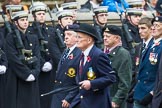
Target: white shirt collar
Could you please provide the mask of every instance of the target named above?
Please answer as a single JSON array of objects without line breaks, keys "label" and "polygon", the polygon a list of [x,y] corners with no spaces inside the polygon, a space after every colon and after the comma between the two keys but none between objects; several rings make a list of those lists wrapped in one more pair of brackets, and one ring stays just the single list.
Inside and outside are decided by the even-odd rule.
[{"label": "white shirt collar", "polygon": [[149,43],[152,38],[152,36],[146,41],[143,42],[146,44],[145,48],[147,48]]},{"label": "white shirt collar", "polygon": [[88,56],[91,49],[92,49],[93,45],[92,45],[89,47],[84,51],[83,52],[84,56],[87,57]]},{"label": "white shirt collar", "polygon": [[68,55],[75,49],[76,45],[76,44],[69,48],[70,50],[68,54]]}]

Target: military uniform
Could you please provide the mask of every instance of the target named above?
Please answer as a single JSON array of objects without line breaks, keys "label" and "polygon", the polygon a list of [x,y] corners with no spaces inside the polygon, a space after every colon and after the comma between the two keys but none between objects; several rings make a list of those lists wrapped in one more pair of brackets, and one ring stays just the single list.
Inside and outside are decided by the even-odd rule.
[{"label": "military uniform", "polygon": [[[80,66],[79,65],[79,72],[77,73],[76,80],[78,84],[82,81],[90,81],[91,85],[91,89],[87,90],[81,87],[77,95],[74,99],[70,107],[71,108],[76,108],[76,107],[79,103],[80,107],[81,108],[111,108],[111,105],[109,97],[109,90],[108,86],[114,82],[116,81],[115,75],[113,70],[109,63],[111,63],[110,62],[107,56],[99,49],[94,45],[93,44],[83,51],[84,56],[83,56],[85,61],[82,63],[83,61],[80,61],[80,65],[82,64],[82,70]],[[95,39],[93,40],[97,40],[96,32],[94,32],[94,27],[87,24],[80,24],[80,26],[78,30],[75,31],[84,33],[93,38]]]},{"label": "military uniform", "polygon": [[[61,61],[63,58],[61,57],[58,67],[57,71],[56,72],[56,76],[54,89],[60,88],[73,86],[77,85],[75,79],[77,73],[79,61],[78,57],[79,59],[81,54],[80,48],[79,50],[76,46],[74,49],[68,56],[62,64]],[[71,103],[76,94],[75,92],[77,91],[74,90],[69,92],[69,91],[61,93],[54,94],[53,97],[51,105],[51,108],[61,108],[62,103],[62,99],[63,101],[64,99],[70,103]]]},{"label": "military uniform", "polygon": [[[35,20],[32,24],[28,29],[30,32],[36,35],[37,35],[39,42],[40,52],[41,56],[40,61],[40,69],[41,71],[39,77],[39,91],[40,95],[44,93],[48,92],[53,89],[53,84],[52,82],[55,76],[55,72],[57,67],[55,64],[54,66],[49,52],[49,48],[48,44],[50,37],[55,35],[55,31],[54,27],[46,25],[45,23],[41,23],[38,21],[36,21],[36,12],[42,11],[46,12],[47,10],[47,5],[42,2],[34,2],[32,6],[31,4],[30,10],[31,10],[33,15],[35,19]],[[40,97],[41,108],[49,108],[51,103],[51,97],[50,95],[45,97]],[[46,67],[46,69],[43,68]]]},{"label": "military uniform", "polygon": [[4,41],[5,41],[3,35],[1,35],[3,33],[0,33],[0,62],[0,66],[4,66],[7,68],[4,70],[1,70],[2,67],[0,67],[0,70],[5,72],[2,72],[0,72],[1,73],[0,76],[0,108],[5,108],[4,105],[5,90],[6,80],[6,74],[4,73],[7,71],[5,71],[7,69],[8,63],[6,55],[4,49],[5,51],[4,44],[5,44]]},{"label": "military uniform", "polygon": [[[61,57],[61,55],[66,47],[64,41],[64,31],[60,24],[58,24],[57,26],[56,24],[55,31],[55,35],[50,37],[49,40],[49,51],[51,55],[52,61],[53,59],[53,64],[56,66],[58,66],[59,61]],[[73,15],[74,14],[70,11],[68,10],[65,10],[57,12],[57,16],[60,21],[62,19],[60,18],[67,17],[72,17]]]},{"label": "military uniform", "polygon": [[[102,24],[99,20],[97,14],[103,13],[107,14],[107,8],[109,7],[105,6],[99,6],[99,7],[94,9],[94,13],[96,17],[97,21],[96,22],[94,18],[93,21],[94,19],[94,25],[96,32],[97,30],[98,41],[96,41],[96,46],[101,49],[103,49],[103,38],[102,40],[103,36],[103,31],[104,27],[108,24],[104,24],[103,28],[101,25],[98,25],[100,24]],[[98,24],[97,25],[97,22],[100,23]]]},{"label": "military uniform", "polygon": [[[40,54],[38,38],[34,35],[30,33],[26,32],[27,33],[23,33],[16,28],[16,26],[14,32],[10,33],[6,38],[6,52],[9,63],[10,68],[9,66],[7,73],[7,78],[5,102],[5,108],[40,108],[39,93],[38,81],[38,77],[40,72]],[[20,11],[13,14],[13,19],[15,19],[28,16],[28,13],[24,11]],[[17,33],[19,34],[20,32],[20,36],[15,34],[17,29]]]},{"label": "military uniform", "polygon": [[[112,99],[112,103],[113,102],[121,108],[126,108],[126,100],[127,94],[130,88],[132,79],[132,63],[130,54],[127,50],[123,48],[121,42],[120,44],[120,40],[117,42],[116,42],[112,40],[114,44],[112,45],[108,43],[105,43],[109,40],[107,39],[111,39],[112,34],[113,35],[117,35],[120,39],[121,33],[121,29],[118,27],[113,25],[109,25],[105,27],[105,30],[103,30],[105,35],[104,38],[104,44],[106,48],[105,49],[109,50],[108,54],[109,60],[110,58],[111,65],[115,72],[116,72],[117,78],[118,78],[117,83],[111,85],[110,88],[110,95]],[[109,38],[108,37],[109,35]],[[106,54],[106,51],[105,52]]]},{"label": "military uniform", "polygon": [[147,49],[146,48],[145,53],[144,51],[140,60],[139,72],[137,78],[138,81],[135,87],[134,98],[135,100],[139,101],[143,102],[142,101],[145,97],[146,96],[148,95],[150,91],[152,91],[155,85],[155,81],[158,67],[160,56],[162,52],[161,50],[162,46],[162,40],[159,40],[158,44],[157,44],[152,41],[150,41],[150,42]]}]

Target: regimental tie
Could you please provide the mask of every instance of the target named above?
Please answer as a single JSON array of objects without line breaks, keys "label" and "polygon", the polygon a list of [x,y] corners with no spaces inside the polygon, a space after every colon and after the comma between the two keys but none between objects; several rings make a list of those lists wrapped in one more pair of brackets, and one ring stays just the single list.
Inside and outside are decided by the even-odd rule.
[{"label": "regimental tie", "polygon": [[68,54],[70,50],[69,48],[67,49],[65,49],[65,50],[62,57],[61,62],[62,65],[63,63],[67,57]]},{"label": "regimental tie", "polygon": [[146,50],[146,45],[147,44],[143,43],[142,50],[142,55]]},{"label": "regimental tie", "polygon": [[80,59],[79,71],[79,75],[81,75],[83,71],[84,61],[84,53],[82,53]]}]

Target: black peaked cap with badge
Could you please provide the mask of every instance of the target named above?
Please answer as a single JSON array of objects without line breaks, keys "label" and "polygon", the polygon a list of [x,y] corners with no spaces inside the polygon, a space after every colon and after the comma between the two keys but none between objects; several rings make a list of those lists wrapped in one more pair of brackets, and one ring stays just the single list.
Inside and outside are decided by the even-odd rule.
[{"label": "black peaked cap with badge", "polygon": [[114,35],[118,35],[121,36],[122,32],[120,28],[118,26],[114,25],[107,25],[103,28],[103,32],[106,32]]},{"label": "black peaked cap with badge", "polygon": [[92,39],[93,37],[96,42],[98,40],[97,33],[94,27],[91,25],[84,23],[80,23],[79,28],[74,31],[84,33],[92,37]]},{"label": "black peaked cap with badge", "polygon": [[155,22],[161,22],[162,24],[162,16],[157,16],[152,20],[152,24]]},{"label": "black peaked cap with badge", "polygon": [[78,29],[79,29],[79,24],[71,24],[73,25],[68,25],[64,27],[64,31],[69,31],[67,30],[71,31],[70,30],[74,31]]}]

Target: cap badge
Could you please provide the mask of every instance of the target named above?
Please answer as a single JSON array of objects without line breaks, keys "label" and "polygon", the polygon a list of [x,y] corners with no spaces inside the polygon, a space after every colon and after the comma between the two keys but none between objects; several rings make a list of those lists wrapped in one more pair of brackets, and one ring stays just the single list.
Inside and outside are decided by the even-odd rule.
[{"label": "cap badge", "polygon": [[110,31],[107,27],[105,30],[106,31]]},{"label": "cap badge", "polygon": [[160,19],[157,17],[154,19],[157,21]]}]

